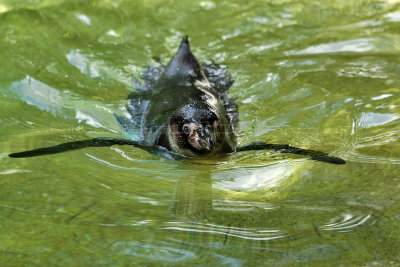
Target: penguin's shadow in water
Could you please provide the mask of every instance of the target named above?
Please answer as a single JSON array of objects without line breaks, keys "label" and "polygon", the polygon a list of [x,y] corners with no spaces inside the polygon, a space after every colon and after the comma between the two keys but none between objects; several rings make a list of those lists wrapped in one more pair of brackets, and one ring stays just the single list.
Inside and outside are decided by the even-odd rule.
[{"label": "penguin's shadow in water", "polygon": [[191,51],[187,36],[184,36],[177,52],[167,65],[163,65],[160,61],[158,66],[150,65],[141,77],[142,82],[134,78],[133,82],[137,90],[129,95],[129,103],[126,107],[130,117],[115,116],[127,138],[112,138],[106,137],[70,142],[48,147],[9,154],[13,158],[25,158],[53,154],[90,147],[104,147],[116,145],[130,145],[147,151],[151,153],[173,159],[219,156],[237,152],[256,150],[273,150],[280,153],[285,153],[303,155],[313,160],[334,164],[345,164],[344,160],[324,152],[294,147],[287,144],[271,144],[260,141],[243,146],[237,146],[236,139],[238,116],[238,109],[234,100],[228,97],[227,92],[233,82],[226,69],[215,63],[201,65]]}]

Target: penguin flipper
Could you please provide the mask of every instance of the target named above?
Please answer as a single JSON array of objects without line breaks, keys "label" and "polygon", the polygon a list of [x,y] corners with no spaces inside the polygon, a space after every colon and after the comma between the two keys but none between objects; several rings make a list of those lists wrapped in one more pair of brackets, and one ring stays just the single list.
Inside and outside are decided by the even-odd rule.
[{"label": "penguin flipper", "polygon": [[285,144],[269,144],[261,142],[254,142],[244,146],[236,148],[236,151],[241,152],[241,151],[258,150],[264,150],[271,149],[275,150],[280,153],[284,153],[297,154],[301,155],[310,156],[309,160],[314,160],[333,164],[337,164],[341,165],[346,163],[346,161],[338,157],[331,156],[327,153],[321,152],[322,151],[311,150],[293,147],[289,145]]},{"label": "penguin flipper", "polygon": [[68,151],[76,150],[89,147],[106,147],[116,145],[130,145],[146,150],[152,149],[152,147],[146,146],[134,141],[126,139],[114,138],[103,137],[99,138],[95,138],[86,140],[76,141],[64,143],[58,145],[40,148],[26,151],[9,154],[9,157],[14,158],[25,158],[32,157],[41,156],[60,153]]}]

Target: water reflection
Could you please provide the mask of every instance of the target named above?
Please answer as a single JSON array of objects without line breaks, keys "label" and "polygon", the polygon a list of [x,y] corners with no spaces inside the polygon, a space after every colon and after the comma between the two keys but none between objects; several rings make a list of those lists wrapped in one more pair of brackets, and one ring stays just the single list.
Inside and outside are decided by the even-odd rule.
[{"label": "water reflection", "polygon": [[189,251],[182,249],[175,248],[172,244],[165,244],[155,245],[145,244],[135,241],[131,241],[127,242],[119,242],[115,243],[112,247],[113,250],[117,250],[119,254],[124,255],[134,256],[142,258],[146,258],[153,261],[174,262],[183,262],[197,257],[197,255]]},{"label": "water reflection", "polygon": [[[216,180],[214,174],[219,175],[221,166],[203,164],[193,172],[189,163],[179,164],[179,169],[185,170],[176,183],[174,195],[168,211],[172,219],[160,222],[159,228],[161,235],[156,242],[142,241],[117,241],[112,249],[123,255],[157,260],[161,259],[167,262],[189,262],[201,256],[223,261],[234,266],[241,266],[243,262],[243,255],[226,252],[238,246],[246,246],[256,253],[265,253],[273,264],[282,265],[331,259],[337,257],[348,247],[337,242],[337,235],[352,231],[357,228],[374,224],[377,220],[370,220],[375,216],[369,211],[358,210],[348,207],[348,211],[343,214],[337,206],[309,205],[303,203],[250,201],[228,200],[236,195],[234,191],[230,192],[229,186],[215,186],[223,179],[220,175]],[[266,180],[274,175],[279,176],[279,172],[266,173],[267,167],[262,167]],[[266,183],[261,187],[255,186],[246,189],[255,192],[261,188],[266,189]],[[310,214],[310,219],[304,216],[305,211]],[[237,243],[240,241],[250,242],[245,244]],[[229,169],[222,166],[223,172]],[[284,163],[280,168],[287,168]],[[236,167],[239,172],[239,177],[241,167]],[[229,175],[235,171],[229,170]],[[320,216],[319,220],[312,221]]]},{"label": "water reflection", "polygon": [[281,182],[289,180],[290,177],[293,177],[296,171],[296,166],[292,160],[281,160],[280,161],[271,163],[266,166],[254,166],[252,167],[238,166],[234,168],[213,173],[212,176],[215,181],[213,186],[218,189],[237,190],[256,190],[272,188],[279,185]]},{"label": "water reflection", "polygon": [[349,40],[347,41],[335,42],[324,44],[320,44],[315,46],[311,46],[302,50],[288,51],[284,53],[287,55],[300,55],[321,54],[336,53],[347,52],[351,52],[358,53],[372,51],[376,49],[374,42],[380,42],[372,38],[361,38],[359,39]]},{"label": "water reflection", "polygon": [[[364,225],[372,218],[372,213],[365,214],[361,211],[350,210],[342,215],[336,215],[339,211],[333,206],[320,206],[305,205],[298,203],[285,203],[233,200],[237,194],[234,190],[240,190],[237,192],[254,192],[267,191],[285,181],[287,186],[295,171],[297,164],[291,165],[283,164],[275,166],[261,167],[257,173],[257,168],[243,168],[230,169],[220,165],[210,165],[204,164],[196,166],[196,171],[191,171],[193,165],[189,162],[179,162],[176,167],[181,171],[173,175],[179,177],[167,213],[172,217],[170,220],[157,222],[149,220],[131,222],[128,226],[142,228],[150,223],[151,227],[159,227],[166,237],[173,236],[182,236],[180,250],[167,249],[168,253],[163,256],[157,255],[166,247],[156,245],[142,244],[135,241],[118,241],[114,246],[120,253],[139,256],[141,249],[149,249],[149,253],[158,257],[185,257],[193,254],[184,249],[190,245],[185,239],[188,235],[199,234],[208,238],[214,236],[221,247],[237,239],[257,241],[289,240],[308,239],[316,237],[329,237],[326,232],[347,232]],[[299,218],[297,213],[311,212],[313,218],[320,213],[324,218],[328,214],[335,216],[328,221],[307,222],[307,218],[301,218],[304,222],[294,228],[289,226]],[[258,177],[256,182],[239,187],[240,182],[225,178],[231,176],[236,172],[237,178],[246,180],[248,175],[255,172]],[[91,158],[112,168],[140,170],[132,167],[127,168],[87,154]],[[145,204],[158,206],[161,204],[155,199],[137,196],[136,201]],[[149,164],[155,165],[151,168],[153,174],[166,171],[156,167],[160,164],[155,161]],[[277,227],[277,221],[281,216],[286,217],[284,225]],[[125,155],[124,159],[132,160]],[[273,169],[268,171],[268,167]]]},{"label": "water reflection", "polygon": [[246,228],[232,227],[221,225],[206,224],[194,223],[170,222],[169,221],[169,225],[162,229],[168,230],[172,230],[188,232],[196,232],[209,233],[218,235],[222,235],[226,238],[231,237],[235,237],[245,239],[249,239],[253,240],[262,241],[277,239],[287,237],[287,235],[282,235],[279,230],[269,230],[267,229],[261,230]]},{"label": "water reflection", "polygon": [[387,114],[372,112],[362,112],[360,118],[358,122],[360,127],[364,127],[366,128],[378,126],[388,124],[400,118],[400,115],[396,114]]},{"label": "water reflection", "polygon": [[365,223],[370,219],[371,219],[371,214],[360,216],[355,216],[351,214],[343,214],[342,218],[333,218],[330,223],[321,226],[320,228],[321,230],[330,231],[336,231],[347,232],[351,230],[351,228],[354,228],[359,226]]},{"label": "water reflection", "polygon": [[94,62],[92,63],[88,58],[87,56],[82,53],[82,51],[78,50],[71,50],[66,56],[70,64],[74,66],[79,69],[81,73],[87,75],[92,78],[96,78],[100,76],[99,71],[100,73],[99,66]]},{"label": "water reflection", "polygon": [[82,22],[88,25],[91,25],[91,20],[87,15],[83,14],[77,14],[76,17]]},{"label": "water reflection", "polygon": [[36,107],[44,111],[49,112],[58,117],[65,119],[69,119],[73,118],[77,119],[78,123],[84,122],[87,124],[96,128],[102,128],[113,133],[117,133],[120,129],[119,125],[115,120],[114,113],[118,112],[118,107],[119,101],[116,105],[110,104],[104,105],[102,101],[90,100],[81,101],[82,97],[68,90],[62,91],[54,88],[27,75],[22,81],[13,82],[5,92],[9,96],[20,99],[28,104]]},{"label": "water reflection", "polygon": [[19,98],[29,104],[38,107],[38,108],[52,113],[61,115],[63,113],[61,109],[61,102],[65,100],[65,94],[33,78],[27,75],[23,80],[16,82],[12,83],[10,87],[10,94],[16,95]]}]

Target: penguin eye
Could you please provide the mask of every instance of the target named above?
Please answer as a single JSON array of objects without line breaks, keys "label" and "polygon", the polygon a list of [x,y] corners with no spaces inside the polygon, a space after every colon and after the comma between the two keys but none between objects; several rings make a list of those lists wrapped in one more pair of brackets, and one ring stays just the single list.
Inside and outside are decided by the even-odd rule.
[{"label": "penguin eye", "polygon": [[188,124],[184,124],[186,125],[183,125],[182,130],[184,134],[189,135],[191,131],[190,126]]}]

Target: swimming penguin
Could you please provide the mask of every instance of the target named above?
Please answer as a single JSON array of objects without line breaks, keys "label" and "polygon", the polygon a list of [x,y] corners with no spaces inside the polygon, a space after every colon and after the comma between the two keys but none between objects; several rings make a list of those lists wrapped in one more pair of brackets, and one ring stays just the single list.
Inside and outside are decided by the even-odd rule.
[{"label": "swimming penguin", "polygon": [[59,145],[10,154],[11,158],[21,158],[45,155],[88,147],[100,147],[116,145],[131,145],[154,153],[177,159],[184,157],[199,157],[251,150],[259,150],[272,149],[282,153],[289,153],[305,155],[311,157],[311,159],[335,164],[345,164],[344,160],[319,151],[302,149],[286,145],[256,142],[240,147],[236,145],[235,133],[237,132],[238,110],[234,100],[227,97],[227,91],[234,82],[224,69],[215,63],[202,66],[191,52],[188,37],[184,36],[182,40],[179,49],[167,65],[154,66],[150,65],[142,77],[144,84],[134,80],[137,90],[129,95],[129,104],[126,108],[131,117],[127,118],[114,115],[129,139],[115,138],[96,138],[87,140],[64,143]]},{"label": "swimming penguin", "polygon": [[[116,115],[117,119],[127,133],[136,122],[138,113],[143,110],[143,120],[140,131],[142,135],[142,141],[149,146],[159,146],[180,155],[191,157],[221,153],[229,153],[235,151],[235,143],[234,126],[237,115],[237,108],[233,105],[233,101],[228,98],[225,90],[226,86],[215,86],[216,82],[228,79],[225,72],[221,72],[217,79],[209,81],[206,74],[221,68],[215,64],[203,68],[190,50],[188,38],[184,37],[177,52],[167,66],[162,65],[148,69],[145,75],[151,77],[156,73],[161,73],[154,84],[148,84],[144,89],[137,85],[138,90],[129,96],[130,102],[127,108],[132,117],[130,120]],[[225,82],[230,86],[229,81]]]}]

